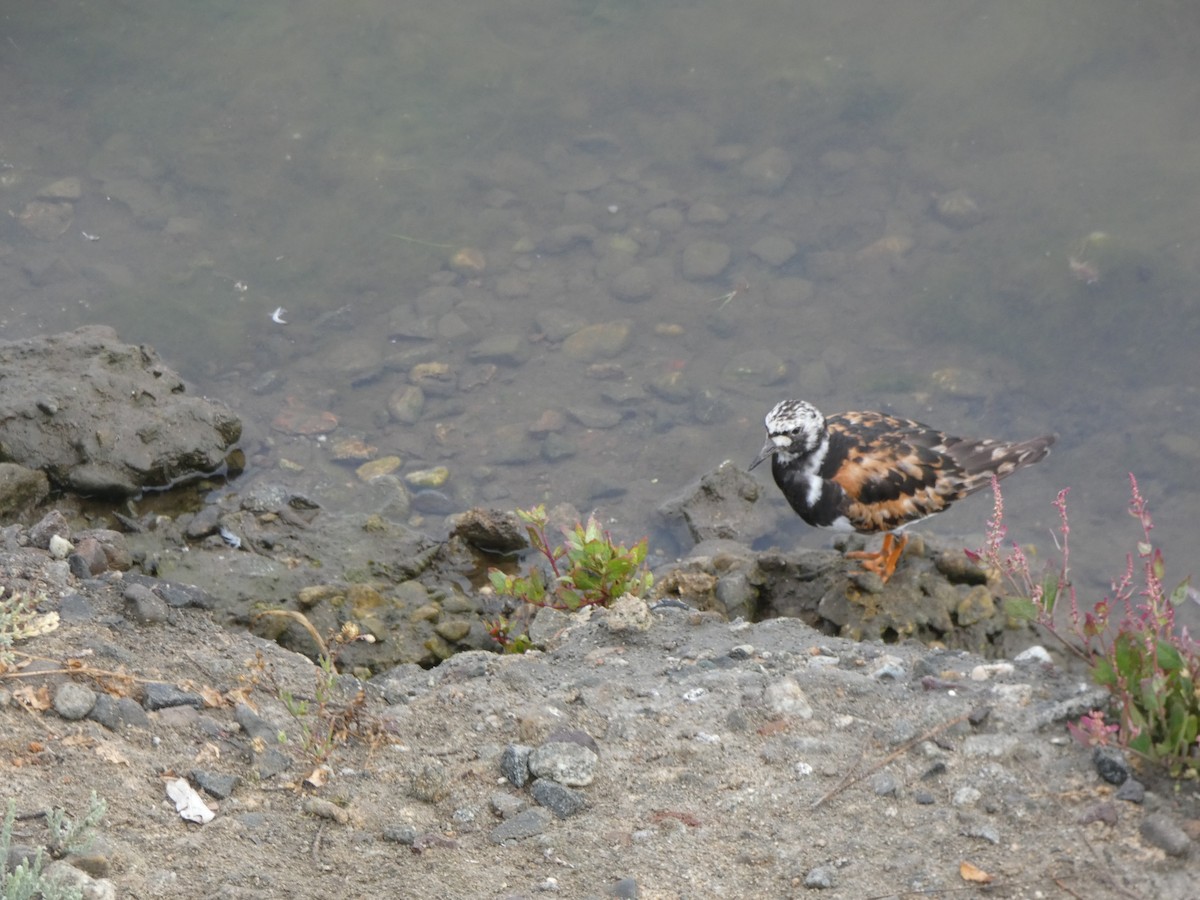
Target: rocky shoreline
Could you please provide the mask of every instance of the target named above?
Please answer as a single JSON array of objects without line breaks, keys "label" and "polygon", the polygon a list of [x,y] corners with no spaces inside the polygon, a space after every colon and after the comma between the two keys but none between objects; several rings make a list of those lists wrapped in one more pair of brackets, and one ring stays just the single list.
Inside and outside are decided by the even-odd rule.
[{"label": "rocky shoreline", "polygon": [[[501,608],[484,586],[486,566],[511,564],[525,540],[511,512],[477,509],[451,518],[443,537],[416,529],[398,483],[380,481],[378,509],[337,514],[260,472],[190,510],[95,513],[64,491],[94,489],[115,497],[237,465],[239,423],[219,403],[191,398],[150,349],[122,346],[107,328],[0,347],[0,366],[35,379],[6,402],[0,470],[0,575],[0,770],[17,817],[7,861],[10,871],[43,847],[55,858],[48,871],[94,898],[175,896],[628,897],[788,896],[885,897],[979,889],[1001,897],[1193,898],[1200,807],[1194,783],[1163,782],[1108,749],[1095,755],[1070,741],[1063,723],[1108,701],[1011,623],[999,583],[954,547],[915,539],[887,586],[834,551],[751,549],[775,531],[752,478],[729,462],[706,474],[659,510],[690,551],[681,559],[655,558],[656,595],[572,615],[545,608],[530,621],[533,653],[499,656],[486,624]],[[68,853],[47,834],[48,809],[83,817],[93,792],[107,804],[92,848]],[[338,672],[313,665],[319,640],[335,640]],[[561,507],[551,520],[569,526],[579,512]]]},{"label": "rocky shoreline", "polygon": [[[58,613],[58,628],[21,643],[0,684],[5,795],[25,815],[56,806],[81,815],[93,789],[108,808],[93,848],[54,865],[84,886],[86,896],[296,896],[515,897],[554,893],[576,897],[784,896],[889,897],[990,885],[992,896],[1194,897],[1197,808],[1194,785],[1153,782],[1153,773],[1132,773],[1118,754],[1097,759],[1068,739],[1063,722],[1105,702],[1104,693],[1061,669],[1039,648],[1007,662],[909,642],[888,645],[829,637],[792,618],[749,624],[665,603],[626,602],[613,610],[563,618],[538,651],[522,656],[461,652],[431,670],[409,663],[364,681],[341,675],[328,709],[356,709],[320,776],[304,748],[302,724],[280,701],[285,692],[314,701],[319,673],[308,659],[252,635],[214,625],[204,590],[113,570],[80,578],[67,560],[29,545],[29,530],[6,527],[0,561],[7,591],[43,598],[38,611]],[[164,786],[181,776],[197,788],[216,816],[203,826],[181,819]],[[35,820],[21,819],[14,842],[31,849],[45,836]]]}]

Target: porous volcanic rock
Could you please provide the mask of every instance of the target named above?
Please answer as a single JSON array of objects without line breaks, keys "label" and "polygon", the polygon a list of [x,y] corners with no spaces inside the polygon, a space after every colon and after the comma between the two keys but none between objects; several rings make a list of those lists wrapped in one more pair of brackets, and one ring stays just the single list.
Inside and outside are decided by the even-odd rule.
[{"label": "porous volcanic rock", "polygon": [[241,420],[221,403],[189,395],[181,378],[163,363],[152,348],[121,343],[113,329],[105,326],[88,326],[70,332],[0,345],[0,460],[43,471],[57,487],[83,493],[130,496],[147,487],[162,487],[212,472],[222,466],[242,431]]}]

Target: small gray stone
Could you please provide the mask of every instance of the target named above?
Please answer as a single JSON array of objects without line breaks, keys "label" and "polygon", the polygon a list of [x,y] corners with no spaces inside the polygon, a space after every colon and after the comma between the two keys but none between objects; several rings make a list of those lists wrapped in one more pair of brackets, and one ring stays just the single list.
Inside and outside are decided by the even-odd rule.
[{"label": "small gray stone", "polygon": [[549,812],[539,808],[529,808],[504,821],[490,832],[489,838],[493,843],[500,844],[510,840],[522,840],[543,833],[552,818]]},{"label": "small gray stone", "polygon": [[71,528],[64,514],[56,509],[46,515],[28,530],[28,537],[31,546],[44,550],[49,548],[50,539],[57,535],[67,540],[71,539]]},{"label": "small gray stone", "polygon": [[890,796],[894,797],[898,795],[898,785],[895,778],[884,771],[883,773],[877,773],[872,779],[872,788],[877,796],[881,796],[885,797]]},{"label": "small gray stone", "polygon": [[249,737],[271,743],[276,741],[279,730],[267,720],[256,713],[249,705],[242,703],[235,706],[234,717],[236,722]]},{"label": "small gray stone", "polygon": [[777,267],[789,261],[797,253],[797,248],[794,242],[781,236],[766,236],[755,242],[749,249],[752,254],[768,264]]},{"label": "small gray stone", "polygon": [[584,427],[590,429],[609,429],[621,423],[623,417],[620,411],[604,407],[578,403],[574,403],[567,407],[566,412],[569,417]]},{"label": "small gray stone", "polygon": [[408,846],[413,845],[417,837],[418,832],[415,826],[405,823],[392,823],[384,826],[382,833],[384,840],[402,844]]},{"label": "small gray stone", "polygon": [[176,608],[194,607],[204,609],[214,609],[216,605],[216,598],[199,588],[191,585],[182,585],[162,583],[156,583],[152,589],[157,595],[161,596],[168,606]]},{"label": "small gray stone", "polygon": [[638,883],[636,879],[631,877],[625,877],[605,888],[606,895],[623,900],[636,900],[640,895]]},{"label": "small gray stone", "polygon": [[727,223],[730,217],[729,212],[715,203],[704,201],[699,201],[690,205],[687,211],[687,223],[692,224],[714,224],[718,225]]},{"label": "small gray stone", "polygon": [[504,792],[495,792],[490,799],[489,804],[494,813],[503,819],[508,819],[528,808],[528,804],[520,797]]},{"label": "small gray stone", "polygon": [[593,782],[599,761],[598,755],[589,748],[570,742],[550,742],[540,746],[531,753],[529,760],[530,771],[538,778],[548,778],[561,784],[572,786],[585,786]]},{"label": "small gray stone", "polygon": [[787,377],[789,370],[787,363],[771,351],[764,349],[742,352],[734,357],[722,368],[722,377],[729,382],[759,386],[768,386],[779,383]]},{"label": "small gray stone", "polygon": [[599,746],[593,737],[586,730],[575,728],[557,728],[545,737],[544,743],[562,742],[578,744],[599,754]]},{"label": "small gray stone", "polygon": [[409,789],[410,795],[419,800],[429,803],[435,803],[446,798],[450,792],[450,784],[449,775],[445,767],[438,762],[430,760],[424,763],[412,776]]},{"label": "small gray stone", "polygon": [[419,420],[424,407],[425,399],[423,391],[415,385],[405,385],[396,389],[389,397],[387,404],[388,412],[392,420],[401,424],[414,424]]},{"label": "small gray stone", "polygon": [[628,302],[635,302],[647,299],[654,291],[653,281],[648,270],[642,266],[632,266],[615,276],[610,285],[611,291],[617,298]]},{"label": "small gray stone", "polygon": [[490,362],[498,365],[519,366],[529,358],[530,352],[528,341],[523,335],[498,333],[486,337],[468,351],[468,358],[473,362]]},{"label": "small gray stone", "polygon": [[87,717],[112,731],[120,731],[129,727],[150,728],[150,722],[147,713],[137,702],[130,698],[115,698],[106,694],[100,694]]},{"label": "small gray stone", "polygon": [[1144,801],[1146,792],[1145,787],[1141,782],[1134,778],[1127,778],[1113,795],[1116,799],[1137,804],[1141,804]]},{"label": "small gray stone", "polygon": [[97,702],[97,694],[88,687],[72,682],[65,682],[58,687],[54,694],[53,703],[56,712],[65,719],[72,721],[80,720],[89,714]]},{"label": "small gray stone", "polygon": [[253,762],[257,776],[261,779],[266,780],[289,770],[293,764],[291,758],[276,747],[269,747],[262,752],[254,752],[253,757]]},{"label": "small gray stone", "polygon": [[1022,740],[1019,736],[1008,734],[981,734],[968,736],[963,740],[962,752],[965,757],[986,757],[998,759],[1010,758],[1020,747]]},{"label": "small gray stone", "polygon": [[804,878],[804,886],[811,889],[829,889],[834,887],[836,883],[835,876],[836,872],[834,868],[830,866],[818,866],[809,871]]},{"label": "small gray stone", "polygon": [[239,776],[231,774],[212,773],[201,769],[192,769],[189,776],[198,786],[216,799],[226,799],[230,797],[242,780]]},{"label": "small gray stone", "polygon": [[180,706],[190,706],[199,710],[203,705],[203,698],[196,693],[184,691],[171,684],[151,682],[145,685],[145,696],[143,700],[143,707],[147,710],[151,711]]},{"label": "small gray stone", "polygon": [[794,717],[803,720],[811,719],[815,713],[803,690],[795,680],[789,677],[770,683],[763,691],[763,704],[767,711],[774,715]]},{"label": "small gray stone", "polygon": [[684,278],[693,281],[709,280],[721,274],[728,266],[733,256],[728,245],[715,241],[699,240],[689,243],[683,250],[681,260],[681,273]]},{"label": "small gray stone", "polygon": [[130,584],[125,590],[123,594],[127,607],[127,615],[136,622],[143,624],[154,624],[166,621],[168,613],[167,605],[164,600],[143,584]]},{"label": "small gray stone", "polygon": [[1192,841],[1182,829],[1164,813],[1153,813],[1144,820],[1140,828],[1140,833],[1143,839],[1171,856],[1183,858],[1189,854]]},{"label": "small gray stone", "polygon": [[773,194],[779,191],[792,173],[793,165],[789,154],[780,147],[772,147],[746,161],[741,168],[742,175],[749,182],[752,189],[762,193]]},{"label": "small gray stone", "polygon": [[66,623],[77,624],[90,621],[95,617],[94,611],[87,597],[81,594],[70,594],[62,599],[58,609],[60,620]]},{"label": "small gray stone", "polygon": [[1097,746],[1093,749],[1092,758],[1093,763],[1098,773],[1106,782],[1116,785],[1121,785],[1131,776],[1131,769],[1128,761],[1121,750],[1114,747]]},{"label": "small gray stone", "polygon": [[565,819],[577,813],[585,807],[586,801],[582,793],[547,779],[539,779],[534,781],[531,790],[532,797],[538,804],[549,809],[560,819]]}]

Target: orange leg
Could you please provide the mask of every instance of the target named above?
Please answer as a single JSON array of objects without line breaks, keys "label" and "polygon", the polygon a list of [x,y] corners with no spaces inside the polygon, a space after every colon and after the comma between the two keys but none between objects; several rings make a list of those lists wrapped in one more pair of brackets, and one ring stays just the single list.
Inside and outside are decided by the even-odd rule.
[{"label": "orange leg", "polygon": [[863,569],[878,574],[886,585],[893,575],[901,555],[907,544],[909,538],[905,535],[897,536],[889,532],[884,535],[882,548],[879,552],[856,551],[845,554],[847,558],[863,560]]}]

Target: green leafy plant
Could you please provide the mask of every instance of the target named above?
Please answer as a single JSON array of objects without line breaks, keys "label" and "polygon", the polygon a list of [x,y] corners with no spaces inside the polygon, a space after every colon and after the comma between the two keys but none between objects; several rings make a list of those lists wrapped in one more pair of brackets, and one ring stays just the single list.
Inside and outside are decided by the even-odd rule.
[{"label": "green leafy plant", "polygon": [[[528,510],[517,510],[516,514],[524,523],[531,547],[542,557],[542,564],[534,565],[526,575],[512,575],[496,568],[489,569],[489,580],[497,595],[507,598],[514,604],[574,611],[586,606],[606,607],[626,593],[641,597],[652,588],[653,576],[644,566],[649,544],[646,537],[631,547],[615,543],[593,516],[564,532],[564,543],[552,546],[547,534],[548,520],[544,504]],[[523,652],[532,646],[527,631],[513,618],[502,616],[488,626],[493,637],[507,652]]]},{"label": "green leafy plant", "polygon": [[[1116,723],[1105,723],[1103,711],[1094,711],[1069,727],[1074,738],[1090,746],[1108,743],[1110,738],[1145,759],[1164,765],[1173,776],[1200,777],[1200,644],[1183,629],[1176,629],[1174,610],[1191,595],[1187,579],[1169,592],[1164,585],[1165,565],[1162,553],[1151,541],[1153,524],[1146,502],[1132,473],[1130,513],[1140,523],[1141,537],[1134,552],[1127,555],[1124,575],[1113,584],[1112,594],[1087,610],[1082,610],[1070,577],[1067,490],[1060,491],[1055,502],[1060,521],[1056,541],[1061,555],[1058,570],[1040,579],[1033,577],[1028,559],[1017,544],[1002,553],[1006,530],[1003,521],[1003,499],[993,478],[995,502],[985,547],[973,556],[1000,570],[1020,596],[1009,607],[1009,611],[1044,628],[1089,666],[1093,679],[1111,692],[1118,714]],[[1055,606],[1065,598],[1069,608],[1065,626],[1055,618]]]},{"label": "green leafy plant", "polygon": [[[44,873],[46,857],[44,848],[38,848],[32,859],[23,861],[9,870],[7,864],[16,812],[15,803],[9,799],[0,829],[0,897],[4,900],[31,900],[36,897],[51,900],[81,897],[81,892],[73,887],[56,883]],[[92,791],[87,812],[80,819],[67,819],[64,809],[54,808],[45,813],[48,832],[48,849],[52,858],[60,858],[70,853],[85,850],[90,843],[106,811],[106,803]]]}]

